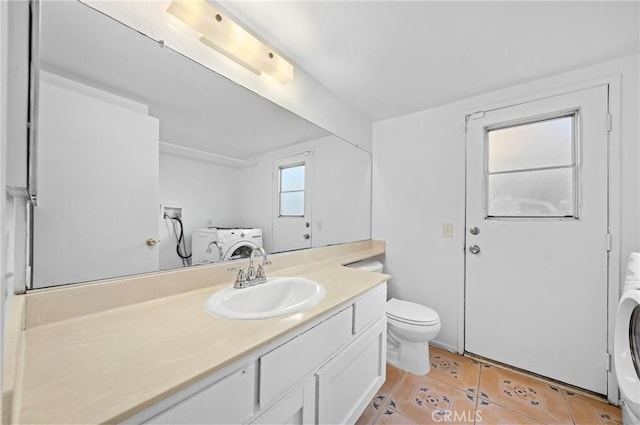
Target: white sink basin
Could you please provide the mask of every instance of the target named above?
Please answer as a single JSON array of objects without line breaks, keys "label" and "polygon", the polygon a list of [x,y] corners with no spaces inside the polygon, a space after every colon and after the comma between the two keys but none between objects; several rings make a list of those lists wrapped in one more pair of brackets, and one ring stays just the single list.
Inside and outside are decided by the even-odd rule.
[{"label": "white sink basin", "polygon": [[325,288],[319,283],[302,278],[292,277],[278,277],[270,279],[265,283],[246,288],[238,289],[230,287],[219,290],[209,297],[205,303],[205,308],[207,312],[215,316],[231,319],[263,319],[287,315],[299,312],[308,308],[323,300],[326,294]]}]

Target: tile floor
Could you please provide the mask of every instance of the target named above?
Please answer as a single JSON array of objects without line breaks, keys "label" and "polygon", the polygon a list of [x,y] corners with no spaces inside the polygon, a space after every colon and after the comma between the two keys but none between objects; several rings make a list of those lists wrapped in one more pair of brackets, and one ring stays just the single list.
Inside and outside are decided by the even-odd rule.
[{"label": "tile floor", "polygon": [[622,424],[620,409],[605,402],[571,392],[557,386],[552,382],[544,382],[504,368],[487,364],[433,347],[430,350],[431,372],[426,376],[416,376],[387,365],[386,381],[357,422],[357,425],[388,424],[507,424],[511,425],[530,424],[547,424],[603,425]]}]

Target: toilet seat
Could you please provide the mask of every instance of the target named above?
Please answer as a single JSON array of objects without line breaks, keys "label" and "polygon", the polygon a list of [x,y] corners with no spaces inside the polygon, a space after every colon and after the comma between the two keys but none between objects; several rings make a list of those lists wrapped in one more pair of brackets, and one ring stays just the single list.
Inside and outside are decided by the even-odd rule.
[{"label": "toilet seat", "polygon": [[405,324],[417,326],[432,326],[439,323],[439,317],[436,311],[428,307],[422,305],[407,301],[400,300],[392,297],[387,303],[386,311],[388,319]]},{"label": "toilet seat", "polygon": [[439,320],[432,321],[427,323],[423,322],[419,322],[402,319],[397,318],[393,316],[387,315],[387,319],[389,323],[395,324],[399,326],[404,325],[415,327],[431,327],[439,325]]}]

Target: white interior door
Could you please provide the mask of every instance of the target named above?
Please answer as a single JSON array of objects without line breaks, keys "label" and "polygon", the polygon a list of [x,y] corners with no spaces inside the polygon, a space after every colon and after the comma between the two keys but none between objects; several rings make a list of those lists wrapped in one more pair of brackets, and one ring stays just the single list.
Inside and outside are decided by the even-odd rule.
[{"label": "white interior door", "polygon": [[607,392],[606,352],[607,348],[608,192],[608,86],[601,86],[472,115],[467,128],[467,190],[465,350],[469,352],[602,394]]},{"label": "white interior door", "polygon": [[159,259],[157,246],[147,246],[145,242],[148,238],[157,239],[159,208],[158,183],[159,128],[158,120],[145,114],[111,102],[114,96],[101,96],[102,92],[65,80],[64,87],[42,81],[40,85],[39,106],[39,119],[38,204],[34,209],[34,254],[33,284],[34,288],[148,272],[158,271]]},{"label": "white interior door", "polygon": [[272,252],[282,252],[312,247],[312,229],[311,224],[313,165],[311,150],[303,153],[274,160],[273,184],[274,192],[274,199],[272,245]]}]

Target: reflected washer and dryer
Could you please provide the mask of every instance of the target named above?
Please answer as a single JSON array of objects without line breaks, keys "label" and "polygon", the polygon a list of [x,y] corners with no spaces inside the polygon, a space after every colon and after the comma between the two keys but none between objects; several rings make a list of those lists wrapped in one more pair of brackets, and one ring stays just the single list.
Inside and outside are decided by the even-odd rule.
[{"label": "reflected washer and dryer", "polygon": [[249,257],[253,248],[263,248],[262,234],[262,230],[255,228],[225,228],[211,227],[213,228],[197,229],[192,232],[192,264],[197,265],[215,263],[222,261],[226,261]]},{"label": "reflected washer and dryer", "polygon": [[262,234],[262,230],[257,228],[218,228],[218,240],[222,253],[222,261],[227,261],[249,257],[253,249],[263,247]]},{"label": "reflected washer and dryer", "polygon": [[615,329],[614,356],[615,370],[622,400],[622,416],[624,425],[640,424],[640,253],[635,252],[630,255],[623,293],[618,306]]}]

